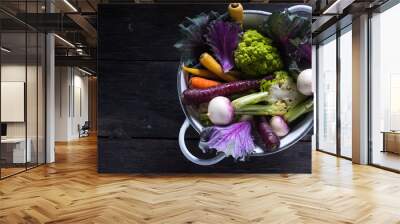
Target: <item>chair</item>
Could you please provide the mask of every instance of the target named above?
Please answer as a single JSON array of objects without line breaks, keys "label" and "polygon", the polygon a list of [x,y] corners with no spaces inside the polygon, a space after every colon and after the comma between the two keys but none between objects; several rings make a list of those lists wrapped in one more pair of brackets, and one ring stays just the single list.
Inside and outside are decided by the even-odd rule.
[{"label": "chair", "polygon": [[89,132],[90,126],[89,121],[85,121],[85,122],[82,126],[78,125],[79,138],[84,137],[85,137],[89,136]]}]

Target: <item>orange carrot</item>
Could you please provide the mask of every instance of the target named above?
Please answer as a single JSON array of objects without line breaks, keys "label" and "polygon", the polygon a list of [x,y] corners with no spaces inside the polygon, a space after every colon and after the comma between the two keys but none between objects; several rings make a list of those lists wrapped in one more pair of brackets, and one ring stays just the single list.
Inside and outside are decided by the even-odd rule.
[{"label": "orange carrot", "polygon": [[198,77],[192,77],[190,80],[190,85],[192,88],[199,89],[204,89],[220,85],[221,83],[216,81],[210,80],[204,78]]}]

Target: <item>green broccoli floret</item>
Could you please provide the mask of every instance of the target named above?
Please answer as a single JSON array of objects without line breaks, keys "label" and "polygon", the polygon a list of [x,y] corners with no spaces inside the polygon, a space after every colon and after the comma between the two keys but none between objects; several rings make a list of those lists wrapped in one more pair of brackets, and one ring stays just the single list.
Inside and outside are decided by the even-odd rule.
[{"label": "green broccoli floret", "polygon": [[253,79],[262,77],[268,74],[278,70],[282,69],[284,65],[281,59],[279,54],[278,49],[272,46],[272,40],[262,35],[255,30],[249,30],[244,33],[242,38],[237,48],[234,53],[234,57],[236,66],[244,73],[245,78],[251,78]]},{"label": "green broccoli floret", "polygon": [[283,71],[278,71],[273,74],[275,74],[275,78],[271,80],[262,80],[260,86],[261,91],[270,93],[266,99],[267,103],[273,104],[277,102],[283,102],[286,104],[288,109],[289,109],[301,102],[305,100],[306,96],[302,95],[297,89],[297,85],[291,76],[287,72]]}]

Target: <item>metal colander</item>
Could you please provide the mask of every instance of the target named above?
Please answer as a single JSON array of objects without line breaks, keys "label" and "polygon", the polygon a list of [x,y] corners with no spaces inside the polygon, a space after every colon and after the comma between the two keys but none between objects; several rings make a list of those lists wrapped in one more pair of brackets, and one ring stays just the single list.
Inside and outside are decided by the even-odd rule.
[{"label": "metal colander", "polygon": [[[189,126],[193,127],[199,134],[204,127],[198,120],[196,110],[191,106],[182,104],[182,92],[187,89],[188,77],[181,69],[183,64],[183,59],[178,69],[177,84],[178,94],[182,109],[185,114],[186,118],[180,129],[179,138],[179,145],[183,154],[187,159],[196,164],[206,166],[215,164],[226,158],[225,153],[217,153],[215,157],[208,159],[202,159],[193,155],[187,147],[185,141],[185,133]],[[300,121],[296,125],[292,127],[290,132],[286,137],[281,138],[280,147],[273,151],[269,152],[262,149],[262,146],[256,146],[255,152],[249,156],[266,156],[278,153],[288,149],[304,137],[313,127],[313,114],[309,113]],[[266,19],[271,15],[271,13],[257,10],[244,10],[244,21],[243,23],[244,29],[256,28]],[[288,8],[289,12],[307,16],[311,16],[312,10],[311,6],[299,5]]]}]

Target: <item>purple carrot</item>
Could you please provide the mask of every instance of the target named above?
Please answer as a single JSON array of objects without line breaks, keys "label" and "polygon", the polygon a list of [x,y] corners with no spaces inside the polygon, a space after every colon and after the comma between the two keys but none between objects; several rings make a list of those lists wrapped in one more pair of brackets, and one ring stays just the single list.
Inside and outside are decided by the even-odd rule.
[{"label": "purple carrot", "polygon": [[258,117],[256,121],[257,123],[257,129],[261,138],[263,141],[267,149],[271,149],[273,150],[279,148],[280,142],[280,140],[278,136],[274,133],[267,120],[265,116],[260,116],[262,117]]},{"label": "purple carrot", "polygon": [[227,83],[217,86],[204,89],[186,89],[183,93],[183,103],[188,105],[197,104],[208,102],[212,99],[217,96],[229,96],[237,93],[244,92],[250,90],[259,88],[260,82],[259,80],[248,80],[244,81],[236,81]]},{"label": "purple carrot", "polygon": [[[212,87],[205,89],[187,89],[183,92],[183,96],[182,100],[183,104],[190,105],[203,103],[208,102],[212,99],[217,96],[229,96],[234,94],[243,92],[259,88],[260,84],[260,80],[244,80],[240,81],[236,81],[223,84],[218,86]],[[269,75],[262,79],[269,80],[273,79],[272,75]]]}]

